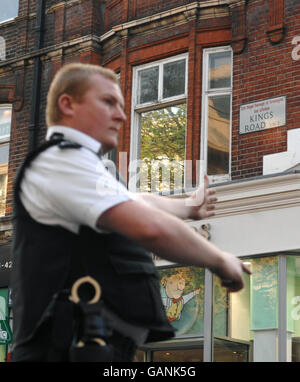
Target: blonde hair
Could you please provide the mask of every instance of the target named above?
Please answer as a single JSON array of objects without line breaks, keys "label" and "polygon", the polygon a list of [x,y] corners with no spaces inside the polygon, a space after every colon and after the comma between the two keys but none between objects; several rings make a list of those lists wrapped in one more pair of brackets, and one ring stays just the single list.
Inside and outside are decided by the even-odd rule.
[{"label": "blonde hair", "polygon": [[185,283],[185,279],[182,274],[182,273],[179,272],[179,273],[168,275],[170,276],[164,275],[161,280],[161,284],[165,287],[167,285],[168,281],[178,280],[179,281],[184,281]]},{"label": "blonde hair", "polygon": [[58,124],[62,117],[62,115],[58,105],[58,99],[63,94],[67,94],[73,97],[76,101],[80,101],[92,84],[91,77],[93,75],[100,75],[116,83],[118,83],[117,75],[111,70],[97,65],[77,63],[72,63],[64,66],[57,72],[50,86],[47,97],[46,116],[46,120],[47,126]]}]

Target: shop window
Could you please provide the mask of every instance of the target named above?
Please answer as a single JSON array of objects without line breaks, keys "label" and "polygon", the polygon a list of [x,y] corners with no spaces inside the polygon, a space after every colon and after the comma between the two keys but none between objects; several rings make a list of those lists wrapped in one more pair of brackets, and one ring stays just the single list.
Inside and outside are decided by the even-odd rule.
[{"label": "shop window", "polygon": [[5,214],[6,199],[7,181],[8,169],[9,147],[10,133],[11,125],[11,121],[12,109],[10,105],[1,105],[0,108],[0,216]]},{"label": "shop window", "polygon": [[6,288],[1,288],[0,291],[0,362],[5,362],[7,359],[7,351],[8,345],[12,343],[12,334],[11,325],[9,317],[8,291],[8,289]]},{"label": "shop window", "polygon": [[176,331],[173,340],[146,344],[142,348],[138,350],[135,357],[135,361],[140,362],[203,362],[203,357],[204,315],[204,282],[205,272],[203,268],[174,266],[165,268],[158,268],[158,272],[160,279],[161,298],[164,306],[167,318]]},{"label": "shop window", "polygon": [[155,362],[203,362],[203,346],[199,348],[189,349],[173,349],[153,351],[152,356],[152,361]]},{"label": "shop window", "polygon": [[186,108],[187,86],[187,55],[182,55],[138,67],[134,68],[133,85],[133,106],[131,142],[131,148],[130,181],[129,186],[133,191],[154,192],[170,191],[184,188],[185,137],[186,133]]},{"label": "shop window", "polygon": [[0,5],[0,23],[14,18],[18,15],[19,0],[1,0]]},{"label": "shop window", "polygon": [[[263,361],[266,357],[275,360],[276,356],[276,348],[275,344],[277,340],[279,324],[278,319],[279,315],[278,308],[278,256],[255,258],[243,260],[251,270],[252,275],[250,276],[244,273],[244,287],[240,292],[228,294],[225,288],[221,287],[220,278],[214,277],[214,305],[213,309],[214,315],[213,323],[214,343],[214,361],[229,361],[242,362],[254,360],[255,361]],[[270,350],[270,354],[262,353],[266,348]]]},{"label": "shop window", "polygon": [[144,362],[146,361],[145,352],[141,350],[138,349],[134,357],[133,362]]},{"label": "shop window", "polygon": [[300,256],[287,256],[287,332],[288,342],[292,341],[290,345],[291,355],[291,361],[296,362],[300,362]]},{"label": "shop window", "polygon": [[203,59],[203,83],[202,114],[201,157],[205,164],[206,171],[210,178],[211,182],[220,182],[230,180],[231,152],[231,115],[232,81],[232,51],[230,47],[220,47],[218,48],[210,48],[204,50]]}]

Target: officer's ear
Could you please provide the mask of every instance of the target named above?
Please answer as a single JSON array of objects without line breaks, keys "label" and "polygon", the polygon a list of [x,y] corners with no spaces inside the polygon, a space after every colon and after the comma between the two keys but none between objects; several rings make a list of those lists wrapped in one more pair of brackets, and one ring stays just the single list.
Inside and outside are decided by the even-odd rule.
[{"label": "officer's ear", "polygon": [[73,108],[74,101],[73,97],[68,94],[65,93],[61,95],[60,96],[58,100],[58,106],[62,115],[65,116],[69,117],[73,117],[74,113],[74,106]]}]

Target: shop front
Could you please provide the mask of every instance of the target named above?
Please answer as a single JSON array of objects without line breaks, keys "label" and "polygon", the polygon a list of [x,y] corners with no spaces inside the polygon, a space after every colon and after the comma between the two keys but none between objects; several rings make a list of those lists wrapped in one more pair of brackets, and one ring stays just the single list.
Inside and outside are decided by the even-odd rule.
[{"label": "shop front", "polygon": [[192,228],[205,235],[212,242],[224,250],[237,255],[251,269],[252,275],[244,275],[244,287],[240,292],[228,294],[221,285],[219,279],[208,270],[169,263],[160,259],[156,260],[161,284],[161,293],[167,316],[172,325],[176,328],[176,337],[170,341],[148,344],[139,350],[136,357],[137,361],[160,362],[275,362],[279,361],[300,362],[300,239],[297,222],[300,211],[299,171],[290,172],[225,183],[216,187],[218,199],[216,216],[206,221],[187,222]]},{"label": "shop front", "polygon": [[10,347],[13,339],[11,327],[12,323],[11,316],[11,306],[10,291],[8,287],[10,274],[12,263],[11,261],[10,244],[2,244],[0,247],[0,362],[4,362],[10,359]]}]

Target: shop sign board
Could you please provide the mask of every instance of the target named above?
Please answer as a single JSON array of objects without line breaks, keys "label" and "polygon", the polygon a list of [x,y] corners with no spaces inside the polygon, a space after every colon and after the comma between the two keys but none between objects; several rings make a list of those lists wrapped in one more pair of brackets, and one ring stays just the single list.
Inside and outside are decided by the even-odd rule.
[{"label": "shop sign board", "polygon": [[246,104],[240,106],[240,119],[239,134],[245,134],[257,131],[260,131],[272,128],[283,126],[286,124],[286,97],[284,96],[273,98]]},{"label": "shop sign board", "polygon": [[9,284],[10,277],[12,265],[11,254],[11,249],[10,245],[6,244],[0,246],[0,288],[7,288]]}]

